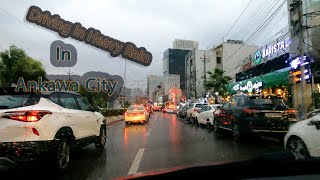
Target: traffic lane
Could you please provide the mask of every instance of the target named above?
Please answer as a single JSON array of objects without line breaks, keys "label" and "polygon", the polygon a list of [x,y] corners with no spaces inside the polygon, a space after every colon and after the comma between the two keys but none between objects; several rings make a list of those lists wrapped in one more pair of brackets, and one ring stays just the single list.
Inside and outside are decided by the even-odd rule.
[{"label": "traffic lane", "polygon": [[230,160],[233,161],[249,159],[257,157],[266,153],[281,152],[283,151],[283,147],[281,143],[276,141],[272,141],[265,139],[258,139],[247,140],[243,142],[233,142],[230,136],[218,136],[204,127],[188,124],[178,118],[173,114],[163,114],[159,121],[154,121],[155,128],[153,128],[152,132],[148,138],[148,143],[146,144],[144,154],[141,161],[138,172],[142,172],[179,166],[191,165]]},{"label": "traffic lane", "polygon": [[147,137],[149,136],[151,127],[154,122],[154,115],[152,115],[148,124],[147,125],[138,123],[134,124],[127,125],[123,122],[108,127],[107,132],[107,142],[106,146],[107,150],[107,169],[105,173],[106,179],[112,179],[120,177],[128,174],[136,155],[139,151],[140,148],[145,146],[147,142]]},{"label": "traffic lane", "polygon": [[98,177],[102,177],[104,172],[106,171],[106,160],[107,162],[106,153],[106,149],[101,150],[97,150],[92,144],[87,147],[83,148],[76,151],[72,152],[70,159],[70,163],[69,168],[65,173],[59,174],[52,168],[47,160],[45,160],[42,162],[37,161],[26,164],[27,165],[17,167],[0,173],[0,176],[4,179],[7,177],[11,179],[44,179],[73,180],[89,180],[98,179]]}]

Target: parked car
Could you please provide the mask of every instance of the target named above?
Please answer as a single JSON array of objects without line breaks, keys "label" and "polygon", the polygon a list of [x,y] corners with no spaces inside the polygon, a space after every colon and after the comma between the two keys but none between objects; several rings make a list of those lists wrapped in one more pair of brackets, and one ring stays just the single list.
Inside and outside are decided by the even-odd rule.
[{"label": "parked car", "polygon": [[213,124],[214,114],[214,113],[218,108],[222,106],[221,104],[210,104],[205,106],[200,109],[199,113],[196,114],[196,118],[195,120],[198,125],[205,125],[209,128],[211,128]]},{"label": "parked car", "polygon": [[190,105],[187,111],[187,120],[192,121],[190,122],[195,123],[195,121],[196,113],[200,111],[200,109],[204,106],[208,104],[202,103],[194,103],[190,104]]},{"label": "parked car", "polygon": [[309,117],[305,120],[300,121],[291,126],[284,139],[284,146],[286,150],[292,153],[297,160],[301,160],[313,158],[319,158],[320,156],[320,146],[319,148],[320,141],[319,137],[320,127],[320,112],[316,110],[316,112],[309,113]]},{"label": "parked car", "polygon": [[236,141],[248,134],[253,133],[269,135],[273,135],[278,138],[283,140],[284,135],[288,130],[289,124],[297,122],[297,117],[296,119],[297,112],[294,110],[287,107],[281,98],[279,98],[276,96],[269,96],[253,95],[249,96],[244,94],[240,94],[238,95],[233,95],[230,100],[226,102],[220,110],[213,122],[213,128],[214,132],[218,133],[223,130],[226,130],[232,132],[233,138]]},{"label": "parked car", "polygon": [[180,103],[179,105],[179,109],[177,113],[177,116],[180,118],[185,118],[186,116],[186,109],[187,111],[186,104],[184,103]]},{"label": "parked car", "polygon": [[68,167],[70,159],[70,149],[78,149],[87,145],[94,143],[97,148],[104,148],[106,141],[106,120],[97,107],[93,108],[80,94],[71,92],[45,92],[41,93],[31,92],[16,92],[11,89],[0,89],[0,133],[0,163],[18,163],[45,158],[52,163],[59,172],[65,171]]},{"label": "parked car", "polygon": [[141,105],[131,105],[127,110],[124,115],[125,122],[126,124],[137,123],[141,122],[139,123],[147,124],[149,122],[149,118],[150,116],[149,111],[145,106]]}]

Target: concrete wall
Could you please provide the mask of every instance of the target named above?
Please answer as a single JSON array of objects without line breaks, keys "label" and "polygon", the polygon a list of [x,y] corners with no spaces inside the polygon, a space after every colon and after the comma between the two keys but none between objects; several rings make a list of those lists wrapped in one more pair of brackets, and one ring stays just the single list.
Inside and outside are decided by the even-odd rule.
[{"label": "concrete wall", "polygon": [[[205,93],[205,91],[203,87],[204,79],[203,77],[205,73],[204,71],[204,67],[206,64],[206,72],[209,71],[213,71],[215,67],[215,59],[212,50],[205,50],[193,49],[186,57],[186,73],[187,95],[189,95],[195,98],[202,97]],[[206,63],[205,65],[203,61],[204,55],[206,58]],[[207,73],[207,81],[209,77]],[[191,86],[193,83],[194,87],[192,88]],[[190,98],[192,97],[187,96]],[[194,96],[197,95],[197,97]]]},{"label": "concrete wall", "polygon": [[235,76],[240,70],[240,68],[242,64],[241,60],[257,49],[258,47],[254,45],[232,44],[234,43],[223,43],[223,47],[222,62],[223,70],[225,71],[225,75],[229,76],[234,80],[235,80]]}]

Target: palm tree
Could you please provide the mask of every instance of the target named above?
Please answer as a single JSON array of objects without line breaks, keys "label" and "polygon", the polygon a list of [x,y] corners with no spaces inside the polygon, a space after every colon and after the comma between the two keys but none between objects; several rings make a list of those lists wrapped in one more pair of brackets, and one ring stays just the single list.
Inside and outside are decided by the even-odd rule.
[{"label": "palm tree", "polygon": [[220,69],[217,68],[213,71],[215,72],[207,72],[209,75],[209,80],[205,82],[204,87],[206,91],[213,89],[214,91],[219,93],[219,95],[225,95],[226,91],[226,87],[225,87],[232,78],[228,76],[224,76],[224,71]]}]

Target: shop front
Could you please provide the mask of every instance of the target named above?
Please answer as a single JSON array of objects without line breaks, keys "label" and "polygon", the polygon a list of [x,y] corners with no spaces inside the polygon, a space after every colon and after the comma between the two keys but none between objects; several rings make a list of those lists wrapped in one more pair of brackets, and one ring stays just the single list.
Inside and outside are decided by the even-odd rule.
[{"label": "shop front", "polygon": [[290,70],[291,69],[287,68],[279,71],[274,71],[276,72],[269,73],[253,78],[241,81],[228,84],[226,87],[227,90],[230,95],[244,93],[249,95],[256,94],[270,95],[274,95],[278,96],[282,98],[290,105],[291,105],[291,97],[289,79],[289,74]]}]

